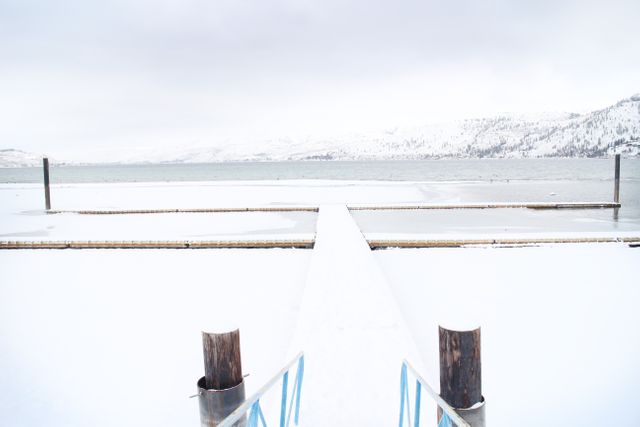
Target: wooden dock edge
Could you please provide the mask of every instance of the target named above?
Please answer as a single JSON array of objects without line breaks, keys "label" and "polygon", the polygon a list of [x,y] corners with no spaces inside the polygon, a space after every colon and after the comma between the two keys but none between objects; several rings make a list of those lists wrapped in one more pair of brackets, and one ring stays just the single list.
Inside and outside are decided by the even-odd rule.
[{"label": "wooden dock edge", "polygon": [[248,207],[244,208],[204,208],[182,209],[140,209],[118,210],[51,210],[46,212],[49,214],[70,214],[93,215],[115,215],[138,214],[153,214],[176,213],[228,213],[251,212],[319,212],[319,207]]},{"label": "wooden dock edge", "polygon": [[580,202],[572,203],[501,203],[479,204],[457,204],[425,205],[420,204],[412,205],[397,205],[375,206],[367,206],[363,205],[355,206],[348,206],[349,211],[372,210],[438,210],[461,209],[496,209],[517,208],[536,209],[540,210],[551,209],[599,209],[620,208],[622,204],[613,202],[593,203],[586,203]]},{"label": "wooden dock edge", "polygon": [[528,246],[546,244],[585,243],[626,243],[633,247],[640,247],[640,237],[587,237],[581,238],[529,238],[511,239],[507,238],[503,239],[444,239],[422,240],[368,240],[368,244],[372,250],[392,248],[458,248],[472,246],[505,246],[509,247],[520,246]]},{"label": "wooden dock edge", "polygon": [[[470,209],[495,209],[520,208],[544,210],[549,209],[601,209],[620,208],[622,204],[609,202],[597,203],[580,203],[502,203],[480,204],[453,204],[431,205],[412,205],[348,206],[349,211],[372,210],[437,210]],[[229,213],[252,212],[319,212],[319,207],[309,206],[276,207],[264,206],[266,207],[212,208],[140,209],[90,210],[48,210],[47,214],[70,214],[93,215],[112,215],[145,214],[184,213]]]},{"label": "wooden dock edge", "polygon": [[293,240],[242,240],[234,241],[230,240],[222,241],[0,241],[0,250],[5,249],[127,249],[251,249],[282,248],[313,249],[315,242],[313,239],[297,239]]}]

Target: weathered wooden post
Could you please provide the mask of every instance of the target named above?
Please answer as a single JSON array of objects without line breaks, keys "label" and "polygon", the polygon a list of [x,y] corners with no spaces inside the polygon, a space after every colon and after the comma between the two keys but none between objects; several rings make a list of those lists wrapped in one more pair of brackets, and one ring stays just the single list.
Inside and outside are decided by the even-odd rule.
[{"label": "weathered wooden post", "polygon": [[469,331],[452,331],[439,326],[440,389],[440,394],[443,399],[454,408],[459,415],[473,427],[485,427],[485,404],[481,388],[481,342],[480,328]]},{"label": "weathered wooden post", "polygon": [[620,163],[621,155],[616,153],[615,158],[615,162],[614,195],[614,203],[619,203],[620,175]]},{"label": "weathered wooden post", "polygon": [[[202,332],[205,375],[197,383],[199,400],[201,427],[215,427],[245,401],[245,391],[242,372],[239,333],[239,329],[225,333],[212,333]],[[245,426],[247,418],[243,418],[234,424],[235,427]]]},{"label": "weathered wooden post", "polygon": [[43,160],[44,181],[45,197],[45,202],[46,210],[51,210],[50,191],[49,167],[49,162],[47,157],[44,157]]}]

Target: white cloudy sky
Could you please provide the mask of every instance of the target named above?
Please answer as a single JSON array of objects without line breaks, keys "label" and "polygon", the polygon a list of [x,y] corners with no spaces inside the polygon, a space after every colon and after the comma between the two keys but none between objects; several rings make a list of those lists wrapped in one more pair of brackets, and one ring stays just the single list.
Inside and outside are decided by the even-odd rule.
[{"label": "white cloudy sky", "polygon": [[483,0],[399,1],[359,0],[0,0],[0,146],[53,154],[113,147],[216,144],[278,136],[327,135],[436,121],[457,117],[486,116],[502,112],[583,111],[601,108],[640,91],[640,1],[634,0]]}]

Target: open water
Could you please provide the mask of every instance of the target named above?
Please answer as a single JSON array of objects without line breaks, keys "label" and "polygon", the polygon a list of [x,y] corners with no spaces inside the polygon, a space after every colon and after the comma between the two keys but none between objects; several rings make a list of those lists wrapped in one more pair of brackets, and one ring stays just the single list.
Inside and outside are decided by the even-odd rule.
[{"label": "open water", "polygon": [[[196,164],[95,165],[85,166],[52,166],[50,171],[52,183],[145,182],[248,180],[310,179],[349,180],[437,181],[483,181],[530,180],[561,180],[566,181],[611,180],[613,176],[613,159],[456,159],[449,160],[393,161],[315,161],[293,162],[243,162]],[[0,168],[0,183],[36,183],[42,181],[42,168]],[[640,180],[640,159],[622,159],[622,180]]]}]

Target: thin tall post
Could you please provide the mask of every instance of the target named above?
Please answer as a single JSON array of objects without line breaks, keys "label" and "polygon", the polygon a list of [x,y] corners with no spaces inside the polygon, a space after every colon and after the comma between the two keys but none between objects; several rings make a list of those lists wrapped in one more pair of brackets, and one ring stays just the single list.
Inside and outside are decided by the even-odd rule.
[{"label": "thin tall post", "polygon": [[[198,381],[201,427],[215,427],[245,400],[245,393],[241,363],[240,340],[238,329],[227,333],[212,333],[202,332],[202,336],[205,376]],[[243,417],[233,426],[245,426],[247,419]]]},{"label": "thin tall post", "polygon": [[443,399],[456,410],[459,415],[473,427],[485,427],[484,404],[481,387],[481,365],[480,328],[469,331],[452,331],[439,326],[440,385],[440,394]]},{"label": "thin tall post", "polygon": [[619,199],[620,181],[620,163],[621,155],[616,153],[615,158],[615,168],[614,189],[614,203],[619,203],[620,197]]},{"label": "thin tall post", "polygon": [[46,210],[51,210],[50,190],[49,167],[49,162],[47,157],[44,157],[43,160],[44,183],[45,197],[45,202]]}]

